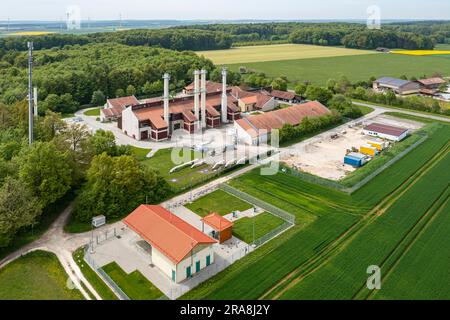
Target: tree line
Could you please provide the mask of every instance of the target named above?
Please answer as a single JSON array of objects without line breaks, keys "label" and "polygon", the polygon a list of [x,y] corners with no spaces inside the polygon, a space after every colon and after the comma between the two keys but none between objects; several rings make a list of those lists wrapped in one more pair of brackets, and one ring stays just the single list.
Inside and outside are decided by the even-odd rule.
[{"label": "tree line", "polygon": [[[193,70],[203,68],[211,72],[214,68],[212,62],[189,51],[182,52],[145,46],[137,47],[109,43],[107,44],[89,44],[82,46],[66,46],[60,49],[39,50],[35,52],[34,85],[39,89],[39,111],[42,115],[48,110],[64,113],[71,113],[78,109],[80,105],[104,103],[104,99],[133,94],[140,96],[148,96],[162,91],[162,72],[169,72],[171,76],[172,90],[182,87],[193,80]],[[2,88],[0,99],[4,104],[13,104],[26,98],[27,92],[27,53],[11,50],[0,58],[0,88]]]},{"label": "tree line", "polygon": [[9,106],[0,104],[0,249],[9,246],[19,232],[27,230],[44,218],[50,207],[74,190],[80,190],[75,206],[75,218],[81,221],[89,221],[94,215],[103,214],[111,218],[125,215],[143,203],[160,203],[171,191],[166,181],[155,171],[141,164],[133,154],[130,147],[116,145],[113,133],[100,130],[93,134],[83,125],[66,123],[59,114],[47,110],[45,116],[37,118],[35,126],[36,141],[30,146],[27,140],[27,101],[22,101]]},{"label": "tree line", "polygon": [[[373,49],[379,47],[413,49],[432,49],[436,43],[450,43],[450,22],[423,22],[393,23],[383,24],[381,30],[368,30],[365,24],[336,22],[328,23],[317,23],[290,22],[286,23],[267,23],[245,24],[221,24],[188,26],[191,29],[206,30],[229,33],[234,44],[241,43],[276,42],[280,41],[303,44],[309,44],[330,46],[343,45],[350,48],[367,49]],[[176,29],[187,29],[186,25]]]},{"label": "tree line", "polygon": [[168,49],[181,51],[190,50],[207,50],[226,49],[231,47],[232,43],[232,38],[228,33],[203,30],[191,30],[163,29],[159,30],[138,29],[118,32],[106,32],[83,35],[54,34],[38,36],[24,36],[0,38],[0,56],[10,50],[27,51],[27,41],[33,41],[35,49],[39,50],[55,48],[62,48],[69,45],[85,45],[91,43],[113,43],[122,44],[130,46],[153,46]]}]

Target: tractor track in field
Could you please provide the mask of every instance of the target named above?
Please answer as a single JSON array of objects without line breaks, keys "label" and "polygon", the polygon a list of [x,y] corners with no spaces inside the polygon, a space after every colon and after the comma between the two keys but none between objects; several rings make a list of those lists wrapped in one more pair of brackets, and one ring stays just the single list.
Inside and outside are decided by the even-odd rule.
[{"label": "tractor track in field", "polygon": [[266,299],[276,300],[283,294],[306,277],[320,268],[332,257],[346,248],[349,243],[366,227],[383,214],[402,196],[409,190],[447,154],[450,143],[447,143],[444,147],[439,150],[427,163],[416,171],[408,178],[393,192],[372,209],[359,220],[352,225],[332,242],[321,250],[313,259],[302,264],[287,275],[271,288],[258,298],[261,300]]},{"label": "tractor track in field", "polygon": [[[385,282],[389,276],[402,259],[410,250],[435,219],[442,211],[449,201],[450,199],[448,194],[449,185],[438,197],[429,208],[411,228],[399,242],[387,257],[385,258],[380,266],[381,270],[391,258],[397,255],[392,262],[390,267],[384,273],[381,284]],[[365,296],[361,296],[365,287],[364,284],[352,298],[353,299],[369,299],[376,291],[370,291]],[[406,246],[400,253],[395,251],[401,250],[402,244],[406,244]],[[409,236],[416,234],[413,238],[408,241]],[[425,222],[422,225],[421,222]],[[445,198],[445,200],[441,199]]]}]

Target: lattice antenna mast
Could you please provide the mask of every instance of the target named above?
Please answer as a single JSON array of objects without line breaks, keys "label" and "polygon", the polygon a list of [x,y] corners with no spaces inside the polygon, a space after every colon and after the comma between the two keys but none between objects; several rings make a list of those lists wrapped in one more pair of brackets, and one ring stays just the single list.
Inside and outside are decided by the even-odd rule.
[{"label": "lattice antenna mast", "polygon": [[29,144],[33,144],[33,111],[34,107],[33,90],[32,78],[33,58],[33,42],[28,42],[28,69],[29,67],[28,74],[28,95],[29,117]]}]

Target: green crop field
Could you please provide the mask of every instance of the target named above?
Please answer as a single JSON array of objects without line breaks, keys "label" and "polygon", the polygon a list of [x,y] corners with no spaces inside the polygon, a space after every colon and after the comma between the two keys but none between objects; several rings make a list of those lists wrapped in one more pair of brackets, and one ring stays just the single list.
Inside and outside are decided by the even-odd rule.
[{"label": "green crop field", "polygon": [[[398,162],[383,172],[368,184],[350,196],[327,188],[316,185],[286,174],[280,174],[273,176],[261,176],[257,169],[230,182],[233,186],[296,215],[298,225],[276,239],[252,253],[215,277],[189,292],[182,298],[205,299],[241,299],[278,298],[282,295],[298,296],[298,291],[303,287],[299,284],[296,288],[295,283],[304,275],[314,270],[330,256],[334,255],[351,243],[352,238],[366,233],[373,222],[387,210],[394,211],[405,210],[402,203],[407,205],[408,201],[396,202],[401,198],[403,192],[410,193],[427,187],[428,179],[422,179],[423,170],[434,163],[431,159],[447,145],[450,134],[450,127],[438,124],[439,128],[426,141]],[[420,214],[412,213],[410,218],[407,214],[399,218],[396,214],[387,223],[394,222],[402,226],[402,230],[407,230]],[[314,282],[319,286],[333,285],[340,281],[354,283],[352,275],[340,274],[340,278],[333,277],[334,271],[325,275],[329,282]],[[364,254],[367,257],[373,248],[367,243]],[[375,241],[384,240],[371,233],[369,238]],[[423,196],[432,198],[435,194],[425,192]],[[388,235],[393,244],[397,235]],[[442,170],[442,164],[429,174],[434,174],[438,169]],[[395,233],[392,228],[387,228],[391,233]],[[362,276],[368,276],[363,269]],[[424,207],[428,202],[434,200],[425,200]],[[342,296],[349,293],[343,291]]]},{"label": "green crop field", "polygon": [[234,223],[233,229],[233,233],[236,237],[249,244],[261,238],[275,229],[279,227],[285,223],[285,221],[278,217],[266,212],[260,214],[255,217],[245,217],[238,220]]},{"label": "green crop field", "polygon": [[0,300],[80,300],[84,299],[81,293],[75,289],[70,289],[67,285],[68,276],[54,254],[42,251],[37,251],[28,254],[12,262],[0,270]]},{"label": "green crop field", "polygon": [[[291,82],[291,88],[296,81],[309,81],[314,84],[321,85],[325,85],[328,79],[332,78],[338,79],[342,76],[346,76],[352,82],[367,80],[373,76],[377,77],[386,76],[399,77],[403,75],[419,77],[426,75],[430,76],[436,73],[440,73],[450,68],[450,59],[442,56],[413,56],[390,54],[367,54],[365,55],[339,56],[319,58],[247,63],[242,62],[228,63],[227,65],[231,70],[238,71],[239,67],[244,66],[252,70],[266,73],[266,75],[271,77],[286,76]],[[443,75],[450,76],[450,73]]]},{"label": "green crop field", "polygon": [[187,208],[199,215],[203,217],[211,213],[218,213],[221,215],[226,215],[234,211],[244,211],[252,208],[252,205],[240,199],[221,190],[217,190],[204,196],[198,199],[190,204],[186,205]]},{"label": "green crop field", "polygon": [[276,61],[300,59],[321,58],[326,57],[349,56],[373,54],[378,54],[374,51],[350,49],[338,47],[308,45],[296,44],[283,44],[279,45],[252,46],[232,48],[232,49],[221,50],[203,51],[197,52],[197,54],[204,56],[219,65],[228,64],[258,62]]},{"label": "green crop field", "polygon": [[103,267],[103,269],[111,278],[123,291],[130,299],[135,300],[156,300],[163,297],[163,293],[148,280],[137,270],[129,274],[127,274],[117,263],[113,262]]}]

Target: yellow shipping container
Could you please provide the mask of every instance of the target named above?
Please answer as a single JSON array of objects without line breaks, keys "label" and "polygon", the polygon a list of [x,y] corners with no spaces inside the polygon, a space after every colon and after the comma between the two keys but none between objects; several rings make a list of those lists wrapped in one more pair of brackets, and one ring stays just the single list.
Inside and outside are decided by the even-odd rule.
[{"label": "yellow shipping container", "polygon": [[365,145],[360,147],[360,152],[363,154],[368,155],[374,157],[378,154],[378,149],[370,145]]},{"label": "yellow shipping container", "polygon": [[382,151],[384,148],[384,143],[376,142],[374,141],[370,141],[367,143],[373,147],[375,147],[378,151]]}]

